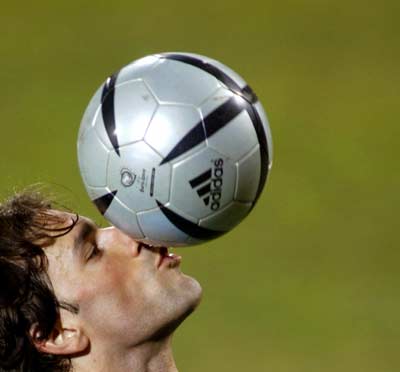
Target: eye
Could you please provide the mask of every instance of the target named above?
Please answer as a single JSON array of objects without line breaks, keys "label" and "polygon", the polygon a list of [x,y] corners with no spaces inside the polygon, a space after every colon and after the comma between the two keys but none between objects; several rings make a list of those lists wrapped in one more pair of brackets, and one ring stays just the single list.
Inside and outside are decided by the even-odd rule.
[{"label": "eye", "polygon": [[102,252],[94,242],[93,247],[91,251],[89,257],[88,255],[87,261],[91,260],[93,258],[102,254]]}]

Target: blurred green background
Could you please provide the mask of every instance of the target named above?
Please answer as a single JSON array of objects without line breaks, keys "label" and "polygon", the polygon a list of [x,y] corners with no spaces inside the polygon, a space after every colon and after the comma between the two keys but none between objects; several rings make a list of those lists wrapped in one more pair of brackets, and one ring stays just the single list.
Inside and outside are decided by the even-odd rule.
[{"label": "blurred green background", "polygon": [[250,216],[232,232],[210,244],[178,250],[184,257],[183,270],[197,278],[205,289],[202,305],[183,325],[174,338],[177,365],[181,372],[225,371],[324,372],[394,372],[400,370],[400,291],[398,221],[400,184],[398,151],[400,134],[399,118],[400,6],[398,1],[325,1],[321,0],[245,1],[232,0],[214,2],[68,1],[6,2],[0,9],[0,42],[1,174],[0,194],[3,198],[15,189],[37,182],[62,185],[70,196],[73,207],[97,220],[98,216],[85,193],[78,170],[76,156],[76,137],[82,114],[92,94],[107,76],[132,60],[154,52],[183,51],[200,53],[220,60],[240,73],[254,89],[267,110],[274,138],[274,166],[266,189]]}]

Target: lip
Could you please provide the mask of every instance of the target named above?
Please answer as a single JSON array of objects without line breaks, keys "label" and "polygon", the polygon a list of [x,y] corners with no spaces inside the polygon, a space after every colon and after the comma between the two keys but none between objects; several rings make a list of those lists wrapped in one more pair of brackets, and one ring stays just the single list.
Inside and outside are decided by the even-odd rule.
[{"label": "lip", "polygon": [[173,268],[179,266],[180,263],[182,259],[182,257],[175,254],[171,253],[168,252],[168,248],[164,247],[161,247],[159,251],[159,258],[157,264],[157,269],[159,269],[163,266],[168,266],[166,267]]},{"label": "lip", "polygon": [[136,251],[136,256],[139,256],[141,252],[142,249],[147,247],[146,246],[144,243],[140,242],[139,243],[137,246]]},{"label": "lip", "polygon": [[156,266],[158,267],[156,268],[160,268],[161,265],[165,258],[166,257],[167,257],[169,253],[168,252],[168,248],[166,247],[161,247],[160,249],[159,247],[158,254],[159,254]]},{"label": "lip", "polygon": [[155,261],[155,265],[158,270],[162,266],[166,266],[170,268],[177,267],[181,263],[182,257],[178,255],[168,252],[168,247],[155,247],[145,243],[140,242],[137,247],[137,256],[139,256],[143,248],[152,252],[157,256]]}]

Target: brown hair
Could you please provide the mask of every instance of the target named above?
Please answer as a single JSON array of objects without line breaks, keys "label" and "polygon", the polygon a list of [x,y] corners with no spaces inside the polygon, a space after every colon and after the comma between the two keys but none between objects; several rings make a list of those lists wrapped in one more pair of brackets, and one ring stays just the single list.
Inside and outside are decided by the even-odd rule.
[{"label": "brown hair", "polygon": [[41,337],[45,340],[50,335],[59,317],[59,309],[64,306],[58,302],[51,285],[47,272],[48,263],[43,248],[47,245],[52,244],[57,237],[67,234],[74,226],[78,220],[78,216],[66,226],[66,221],[62,221],[60,217],[48,212],[52,207],[52,203],[37,190],[29,190],[15,195],[0,205],[0,371],[37,372],[66,372],[72,370],[70,357],[41,353],[37,350],[31,340],[29,332],[32,325],[37,324]]}]

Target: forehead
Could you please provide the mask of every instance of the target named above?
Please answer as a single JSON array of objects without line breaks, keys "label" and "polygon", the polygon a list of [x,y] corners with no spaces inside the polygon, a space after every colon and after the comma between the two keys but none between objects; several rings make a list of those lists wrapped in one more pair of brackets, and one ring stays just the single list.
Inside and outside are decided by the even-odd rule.
[{"label": "forehead", "polygon": [[67,241],[73,239],[73,235],[76,234],[77,226],[84,217],[81,217],[75,214],[63,211],[53,209],[47,211],[42,222],[43,227],[46,231],[49,236],[54,238],[49,246],[44,250],[48,253],[61,245]]},{"label": "forehead", "polygon": [[74,248],[83,228],[88,225],[93,226],[93,222],[87,217],[59,210],[49,210],[47,215],[55,217],[55,220],[46,225],[49,230],[49,234],[54,236],[55,238],[52,243],[44,249],[45,253],[49,260],[49,271],[52,272],[72,263]]},{"label": "forehead", "polygon": [[59,227],[63,227],[64,226],[73,220],[77,219],[77,214],[55,209],[51,209],[46,211],[46,215],[50,217],[56,217],[53,219],[59,221]]},{"label": "forehead", "polygon": [[84,216],[63,211],[51,209],[39,218],[44,219],[39,222],[48,238],[43,242],[37,240],[37,244],[41,245],[44,248],[47,255],[61,249],[72,248],[75,246],[77,241],[86,230],[94,230],[96,225],[92,220]]},{"label": "forehead", "polygon": [[55,243],[65,240],[75,239],[83,228],[86,226],[95,226],[95,224],[90,218],[80,215],[64,211],[56,210],[52,209],[47,212],[47,215],[51,217],[46,221],[44,221],[44,226],[51,236],[54,236],[56,239]]},{"label": "forehead", "polygon": [[69,228],[71,232],[76,231],[78,226],[85,224],[95,224],[90,218],[74,213],[53,209],[49,209],[51,210],[46,211],[44,219],[42,223],[46,230],[50,232],[53,230],[56,234],[58,231],[60,236],[64,232],[68,232]]}]

